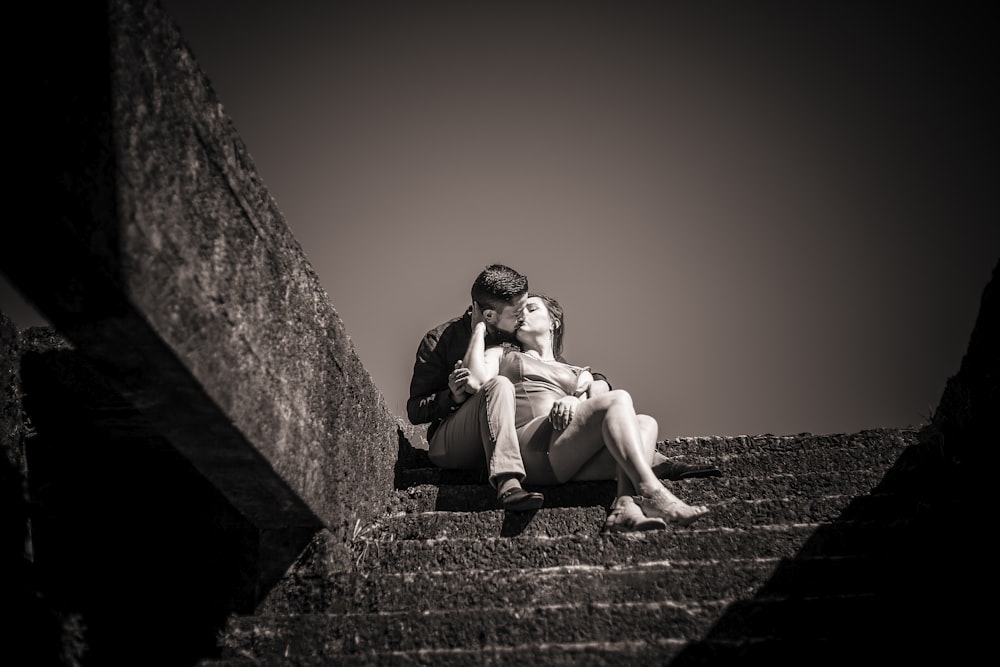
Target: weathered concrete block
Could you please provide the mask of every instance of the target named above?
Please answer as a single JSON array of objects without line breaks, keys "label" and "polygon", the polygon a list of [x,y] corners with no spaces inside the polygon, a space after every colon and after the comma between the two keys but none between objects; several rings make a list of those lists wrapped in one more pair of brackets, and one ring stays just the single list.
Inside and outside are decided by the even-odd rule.
[{"label": "weathered concrete block", "polygon": [[19,568],[21,563],[29,554],[27,511],[27,475],[23,444],[25,429],[21,399],[21,388],[19,368],[20,346],[18,331],[15,324],[0,310],[0,503],[4,508],[0,525],[0,551],[4,563],[9,566],[4,571],[11,572],[10,567]]},{"label": "weathered concrete block", "polygon": [[13,227],[0,246],[0,267],[42,314],[252,523],[262,529],[325,527],[346,541],[357,518],[365,522],[385,505],[392,484],[398,424],[357,356],[345,327],[259,176],[247,150],[172,21],[156,1],[114,0],[105,4],[64,2],[29,11],[44,12],[33,25],[46,25],[29,78],[34,86],[26,97],[34,104],[25,129],[40,142],[22,157],[35,189],[33,218]]},{"label": "weathered concrete block", "polygon": [[964,355],[957,373],[948,379],[926,435],[931,444],[939,447],[946,459],[971,472],[986,462],[987,443],[996,443],[1000,438],[1000,414],[997,410],[1000,379],[1000,276],[1000,262],[994,266],[991,278],[983,290],[978,314]]}]

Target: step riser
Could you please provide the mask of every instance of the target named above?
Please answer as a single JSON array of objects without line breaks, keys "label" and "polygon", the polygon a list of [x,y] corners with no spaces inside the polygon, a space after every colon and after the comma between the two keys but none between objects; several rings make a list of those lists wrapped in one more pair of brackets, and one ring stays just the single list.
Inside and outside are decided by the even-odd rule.
[{"label": "step riser", "polygon": [[493,607],[495,601],[484,595],[480,606],[462,610],[415,613],[411,611],[357,615],[305,615],[257,617],[268,622],[265,632],[254,619],[237,619],[226,628],[224,642],[231,650],[250,649],[258,652],[287,651],[295,654],[304,648],[322,646],[324,654],[345,654],[392,650],[411,651],[432,648],[459,648],[477,645],[502,645],[517,636],[519,643],[560,643],[658,640],[695,641],[710,629],[714,640],[744,640],[784,636],[813,640],[835,640],[873,635],[885,626],[886,601],[870,595],[806,599],[774,598],[736,602],[739,621],[731,624],[723,614],[727,607],[722,602],[554,605],[530,607]]},{"label": "step riser", "polygon": [[[779,471],[785,474],[804,474],[825,471],[846,471],[876,468],[885,470],[894,463],[905,449],[916,442],[915,435],[905,437],[887,436],[841,445],[798,439],[772,441],[769,447],[756,442],[742,450],[735,442],[727,441],[724,447],[718,447],[716,442],[690,443],[660,447],[660,451],[675,461],[693,464],[713,464],[720,468],[726,477],[769,477]],[[425,455],[400,472],[397,479],[397,487],[407,487],[422,484],[485,484],[487,480],[484,471],[446,470],[433,465]],[[683,483],[691,480],[678,480]]]},{"label": "step riser", "polygon": [[[668,456],[712,460],[720,456],[737,457],[760,452],[790,453],[826,449],[843,451],[846,455],[855,450],[867,451],[876,455],[878,451],[891,450],[899,451],[919,441],[919,427],[894,429],[871,429],[849,434],[830,434],[822,435],[806,434],[778,436],[774,435],[685,437],[662,440],[657,445],[657,450]],[[428,460],[426,443],[414,443],[412,447],[401,453],[400,462],[404,468],[424,467]]]},{"label": "step riser", "polygon": [[[757,558],[785,558],[795,556],[810,539],[817,539],[814,526],[788,526],[774,529],[716,530],[672,529],[631,534],[567,537],[555,539],[516,539],[408,540],[355,543],[357,572],[364,574],[453,570],[510,568],[538,568],[581,565],[615,566],[655,562]],[[317,552],[300,566],[301,571],[317,574],[327,574],[337,571],[327,567],[321,554]],[[839,539],[843,556],[849,555],[850,539],[832,534],[824,539]]]},{"label": "step riser", "polygon": [[[862,555],[877,547],[876,553],[905,555],[906,549],[919,548],[919,522],[903,522],[891,524],[855,522],[831,525],[788,525],[765,528],[727,529],[674,528],[640,533],[565,537],[550,539],[513,539],[505,538],[373,541],[360,540],[352,544],[356,558],[356,571],[365,574],[384,572],[422,572],[448,570],[495,569],[502,566],[539,568],[578,565],[615,566],[656,562],[761,558],[767,559],[822,555],[845,557]],[[300,562],[299,571],[326,575],[338,571],[327,566],[322,543],[328,536],[321,533],[310,554]]]},{"label": "step riser", "polygon": [[[383,667],[467,667],[471,665],[497,667],[516,664],[552,667],[619,667],[623,665],[659,667],[670,665],[689,667],[747,665],[834,667],[857,664],[975,664],[979,657],[963,646],[942,652],[906,636],[896,641],[877,644],[844,638],[834,640],[771,638],[740,641],[660,642],[655,641],[611,642],[525,646],[498,646],[478,648],[428,649],[417,651],[384,651],[375,653],[330,655],[321,657],[289,655],[287,660],[277,660],[265,664],[287,664],[299,667],[369,667],[374,664]],[[262,663],[253,658],[231,657],[211,663],[213,667],[260,667]]]},{"label": "step riser", "polygon": [[[430,648],[457,648],[480,645],[504,645],[516,636],[518,643],[603,642],[652,638],[684,640],[695,639],[718,619],[724,610],[722,605],[695,604],[687,606],[670,603],[650,604],[635,605],[604,605],[521,608],[478,608],[443,612],[371,614],[367,615],[310,615],[261,617],[268,623],[266,632],[259,631],[259,620],[239,619],[230,624],[224,634],[224,642],[231,650],[246,648],[258,653],[287,652],[293,654],[320,646],[323,654],[359,653],[369,651],[399,650],[408,651]],[[493,601],[483,598],[482,605],[490,605]]]},{"label": "step riser", "polygon": [[373,575],[291,576],[269,595],[259,610],[259,614],[360,613],[462,609],[478,607],[485,598],[511,606],[530,606],[550,604],[578,604],[741,599],[759,595],[770,597],[794,594],[810,598],[832,594],[864,594],[880,591],[898,570],[897,560],[863,557],[840,559],[826,558],[716,563],[703,561],[673,564],[653,564],[614,569],[580,567],[548,570],[506,569],[457,572],[388,574]]},{"label": "step riser", "polygon": [[[381,652],[376,655],[338,655],[315,661],[293,662],[298,667],[327,667],[332,664],[342,667],[369,667],[374,664],[383,667],[468,667],[472,665],[486,667],[502,667],[514,665],[558,667],[620,667],[624,665],[648,665],[658,667],[666,665],[682,651],[683,643],[666,641],[661,643],[641,641],[637,642],[613,642],[531,646],[501,646],[478,649],[463,648],[404,652],[396,651]],[[219,667],[259,667],[258,663],[236,663]]]},{"label": "step riser", "polygon": [[473,608],[487,600],[507,606],[529,606],[563,604],[623,603],[696,600],[706,596],[716,600],[741,598],[752,594],[769,580],[778,561],[755,561],[737,565],[700,562],[675,565],[665,564],[643,565],[612,570],[601,567],[543,570],[517,569],[430,573],[382,574],[378,576],[340,575],[333,577],[297,577],[286,580],[265,601],[259,612],[265,614],[301,613],[359,613],[438,610]]},{"label": "step riser", "polygon": [[[562,507],[549,509],[544,508],[530,515],[520,515],[497,510],[463,513],[413,509],[408,513],[385,520],[370,528],[369,538],[404,540],[415,539],[514,537],[556,537],[569,534],[594,535],[601,531],[607,516],[607,510],[599,507]],[[834,522],[848,514],[857,516],[894,509],[901,518],[915,517],[920,509],[915,500],[888,495],[855,497],[847,496],[810,498],[798,497],[757,501],[737,500],[709,503],[712,512],[697,522],[698,529],[731,526],[770,526],[788,523],[815,523]],[[692,502],[700,503],[705,501],[696,497]]]},{"label": "step riser", "polygon": [[899,452],[918,441],[918,428],[896,429],[873,429],[851,434],[812,435],[808,434],[785,436],[763,435],[728,437],[701,437],[670,439],[657,444],[658,450],[670,457],[691,457],[695,459],[715,460],[720,457],[738,458],[764,452],[793,454],[823,450],[839,451],[850,457],[855,451],[869,460],[877,460],[885,452]]},{"label": "step riser", "polygon": [[[779,499],[798,498],[805,502],[811,502],[818,498],[847,496],[852,497],[863,496],[873,491],[882,481],[885,473],[881,469],[844,472],[825,472],[806,475],[776,475],[771,473],[757,477],[727,477],[685,480],[678,482],[668,482],[667,487],[683,500],[692,504],[715,504],[738,500],[757,502]],[[426,484],[397,490],[392,509],[396,512],[417,512],[436,511],[459,512],[479,512],[501,509],[494,489],[484,484],[451,485],[441,486]],[[593,482],[558,486],[525,486],[545,494],[545,508],[570,507],[610,507],[616,495],[615,482]]]}]

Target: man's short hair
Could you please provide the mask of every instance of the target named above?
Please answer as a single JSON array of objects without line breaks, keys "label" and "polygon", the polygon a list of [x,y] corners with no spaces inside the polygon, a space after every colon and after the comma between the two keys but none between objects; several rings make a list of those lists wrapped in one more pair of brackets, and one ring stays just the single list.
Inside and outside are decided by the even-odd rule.
[{"label": "man's short hair", "polygon": [[514,302],[528,291],[528,282],[527,277],[515,270],[503,264],[493,264],[486,267],[478,276],[472,285],[471,292],[472,299],[483,309],[501,310],[507,305]]}]

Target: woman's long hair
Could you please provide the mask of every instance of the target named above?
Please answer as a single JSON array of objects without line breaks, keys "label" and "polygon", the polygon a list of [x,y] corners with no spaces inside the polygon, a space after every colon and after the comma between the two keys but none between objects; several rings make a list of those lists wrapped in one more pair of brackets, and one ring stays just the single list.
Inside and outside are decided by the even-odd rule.
[{"label": "woman's long hair", "polygon": [[548,311],[553,324],[552,339],[552,346],[553,356],[558,360],[562,360],[563,339],[565,332],[564,310],[555,298],[539,293],[529,293],[528,297],[536,297],[542,300]]}]

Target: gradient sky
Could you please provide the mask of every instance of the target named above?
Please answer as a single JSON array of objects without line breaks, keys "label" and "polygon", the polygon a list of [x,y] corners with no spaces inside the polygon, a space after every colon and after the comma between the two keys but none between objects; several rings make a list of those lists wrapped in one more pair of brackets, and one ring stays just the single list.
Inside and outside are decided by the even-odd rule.
[{"label": "gradient sky", "polygon": [[[527,274],[532,288],[556,296],[567,310],[566,358],[608,374],[613,385],[631,390],[638,410],[658,418],[662,436],[834,433],[923,424],[964,354],[983,290],[1000,255],[1000,219],[994,22],[967,9],[872,3],[428,2],[291,2],[165,0],[323,285],[390,409],[403,416],[416,345],[427,329],[464,311],[473,279],[487,263],[504,262]],[[4,282],[0,305],[21,327],[39,322]]]}]

